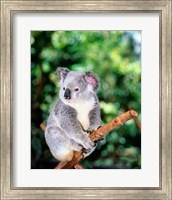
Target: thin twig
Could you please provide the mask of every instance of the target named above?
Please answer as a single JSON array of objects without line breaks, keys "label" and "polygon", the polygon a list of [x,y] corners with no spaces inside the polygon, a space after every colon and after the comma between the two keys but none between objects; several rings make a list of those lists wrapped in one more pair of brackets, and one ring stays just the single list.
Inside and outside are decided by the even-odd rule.
[{"label": "thin twig", "polygon": [[81,164],[77,163],[74,167],[76,169],[84,169],[84,168]]},{"label": "thin twig", "polygon": [[[140,131],[141,134],[141,124],[138,118],[138,116],[134,117],[133,118],[137,127]],[[132,107],[128,106],[129,111],[130,110],[133,110]]]}]

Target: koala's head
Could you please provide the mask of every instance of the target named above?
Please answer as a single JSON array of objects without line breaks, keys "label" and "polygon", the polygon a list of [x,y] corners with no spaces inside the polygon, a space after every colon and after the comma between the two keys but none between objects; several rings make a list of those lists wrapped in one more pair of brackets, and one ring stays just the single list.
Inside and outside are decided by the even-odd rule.
[{"label": "koala's head", "polygon": [[80,101],[87,100],[96,93],[97,90],[99,86],[99,82],[97,76],[91,72],[85,72],[75,71],[71,71],[66,68],[61,68],[60,66],[57,70],[59,76],[61,88],[60,89],[60,99],[65,103],[70,105],[71,104],[76,102],[76,103]]}]

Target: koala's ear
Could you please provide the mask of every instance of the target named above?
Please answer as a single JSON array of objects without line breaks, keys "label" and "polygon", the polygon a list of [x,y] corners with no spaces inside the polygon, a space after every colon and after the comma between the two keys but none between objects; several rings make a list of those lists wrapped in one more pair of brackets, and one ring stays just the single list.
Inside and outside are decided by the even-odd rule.
[{"label": "koala's ear", "polygon": [[99,85],[99,79],[98,78],[94,73],[90,72],[86,72],[85,79],[88,84],[92,86],[94,91],[98,90],[99,88],[100,83]]},{"label": "koala's ear", "polygon": [[70,71],[69,69],[61,67],[58,67],[56,71],[58,75],[59,79],[59,80],[63,82],[67,75]]}]

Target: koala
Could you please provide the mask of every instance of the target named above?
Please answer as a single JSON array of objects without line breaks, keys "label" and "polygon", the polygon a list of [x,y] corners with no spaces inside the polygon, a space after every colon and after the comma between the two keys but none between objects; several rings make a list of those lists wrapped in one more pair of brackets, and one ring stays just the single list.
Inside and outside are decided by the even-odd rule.
[{"label": "koala", "polygon": [[99,87],[99,82],[97,77],[94,73],[90,72],[71,71],[66,68],[58,67],[57,71],[60,81],[59,99],[51,111],[47,121],[45,136],[46,141],[52,154],[57,160],[62,161],[70,161],[73,157],[74,151],[84,150],[84,157],[90,155],[95,149],[97,144],[90,140],[89,134],[101,126],[101,122],[99,102],[98,98],[96,93]]}]

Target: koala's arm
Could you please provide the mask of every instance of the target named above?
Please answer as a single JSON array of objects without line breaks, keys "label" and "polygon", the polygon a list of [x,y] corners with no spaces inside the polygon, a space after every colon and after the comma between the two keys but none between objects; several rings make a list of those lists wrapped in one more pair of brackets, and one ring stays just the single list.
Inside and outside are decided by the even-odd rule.
[{"label": "koala's arm", "polygon": [[[96,130],[101,126],[102,122],[100,112],[100,108],[98,104],[89,114],[90,124],[89,130],[87,131],[92,132],[95,130]],[[106,140],[104,135],[103,137],[96,141],[95,140],[95,145],[96,143],[102,141],[100,142],[105,142]]]},{"label": "koala's arm", "polygon": [[98,103],[97,105],[91,112],[90,110],[89,117],[90,124],[89,129],[88,131],[92,131],[91,132],[95,130],[100,127],[102,123],[100,113],[100,109]]},{"label": "koala's arm", "polygon": [[90,149],[94,146],[94,142],[92,142],[88,136],[88,134],[82,130],[81,126],[78,120],[77,119],[77,115],[76,111],[72,107],[65,105],[64,106],[63,105],[58,113],[59,116],[57,116],[58,118],[59,123],[61,128],[67,136],[75,141],[81,145],[86,149]]}]

